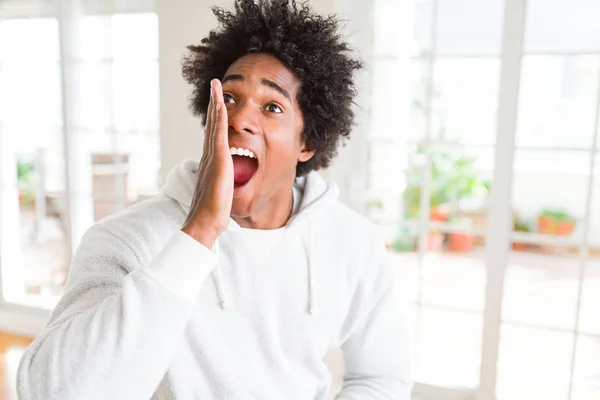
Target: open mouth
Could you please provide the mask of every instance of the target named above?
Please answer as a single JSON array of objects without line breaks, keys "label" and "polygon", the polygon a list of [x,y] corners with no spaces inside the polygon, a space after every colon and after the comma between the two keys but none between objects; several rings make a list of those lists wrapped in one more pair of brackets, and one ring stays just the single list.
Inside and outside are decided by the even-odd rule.
[{"label": "open mouth", "polygon": [[232,157],[234,168],[234,188],[238,188],[247,184],[252,178],[258,170],[258,161],[254,153],[250,149],[230,147],[230,152]]}]

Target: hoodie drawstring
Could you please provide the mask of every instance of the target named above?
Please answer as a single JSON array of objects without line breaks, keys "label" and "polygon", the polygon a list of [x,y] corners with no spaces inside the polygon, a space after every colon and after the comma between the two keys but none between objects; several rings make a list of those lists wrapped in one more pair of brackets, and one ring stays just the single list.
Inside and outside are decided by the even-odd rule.
[{"label": "hoodie drawstring", "polygon": [[307,259],[308,287],[308,312],[312,315],[317,315],[316,298],[316,289],[314,279],[314,273],[315,269],[313,264],[315,259],[313,253],[314,247],[314,243],[313,224],[311,220],[308,224],[308,236],[306,245]]},{"label": "hoodie drawstring", "polygon": [[[308,224],[308,234],[305,238],[305,244],[307,255],[308,299],[308,313],[312,315],[317,315],[317,310],[316,297],[317,297],[314,274],[315,270],[314,259],[314,241],[313,224],[311,220]],[[227,295],[223,286],[220,268],[220,246],[219,239],[216,240],[215,247],[216,263],[212,274],[216,289],[219,303],[222,309],[226,309],[230,306],[227,301]]]},{"label": "hoodie drawstring", "polygon": [[216,240],[215,247],[216,263],[212,274],[217,292],[219,303],[222,309],[228,309],[227,296],[222,283],[222,279],[220,269],[220,246],[219,239]]}]

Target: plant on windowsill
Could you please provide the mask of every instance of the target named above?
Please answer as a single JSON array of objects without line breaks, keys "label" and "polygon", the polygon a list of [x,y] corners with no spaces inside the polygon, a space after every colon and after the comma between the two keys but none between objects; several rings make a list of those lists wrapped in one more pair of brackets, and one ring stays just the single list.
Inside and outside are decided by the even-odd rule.
[{"label": "plant on windowsill", "polygon": [[[533,231],[529,223],[524,220],[519,218],[520,217],[515,217],[513,227],[513,232],[521,232],[528,233]],[[512,247],[513,251],[524,252],[528,250],[528,244],[521,242],[513,242]]]},{"label": "plant on windowsill", "polygon": [[570,236],[573,232],[576,226],[576,219],[567,212],[563,210],[555,209],[545,209],[538,215],[538,231],[542,234],[558,236]]},{"label": "plant on windowsill", "polygon": [[[453,232],[449,234],[449,247],[451,251],[456,252],[470,252],[473,247],[475,236],[473,233],[467,232]],[[466,231],[472,230],[473,224],[471,218],[462,217],[460,218],[451,218],[450,222],[454,227],[463,229]]]},{"label": "plant on windowsill", "polygon": [[[571,236],[576,226],[576,219],[567,212],[560,209],[545,209],[538,215],[538,230],[539,234],[566,237]],[[544,245],[540,249],[546,253],[555,254],[565,254],[569,252],[570,248],[568,246]]]},{"label": "plant on windowsill", "polygon": [[[430,187],[430,221],[435,222],[447,222],[450,214],[459,215],[466,203],[482,203],[488,195],[489,183],[481,178],[477,170],[474,157],[461,156],[446,150],[438,150],[433,154]],[[422,173],[425,160],[424,144],[419,144],[409,159],[409,167],[407,171],[407,187],[404,193],[405,219],[419,219],[422,187]],[[427,247],[429,251],[438,251],[442,248],[445,235],[441,232],[433,230],[429,234]],[[458,243],[463,238],[465,248],[473,248],[467,244],[475,235],[458,234],[455,244],[462,248]],[[473,220],[468,219],[470,226]]]},{"label": "plant on windowsill", "polygon": [[35,166],[33,162],[27,162],[19,160],[17,163],[17,182],[19,198],[19,203],[20,207],[26,209],[35,207],[35,194],[32,188],[32,182],[35,171]]}]

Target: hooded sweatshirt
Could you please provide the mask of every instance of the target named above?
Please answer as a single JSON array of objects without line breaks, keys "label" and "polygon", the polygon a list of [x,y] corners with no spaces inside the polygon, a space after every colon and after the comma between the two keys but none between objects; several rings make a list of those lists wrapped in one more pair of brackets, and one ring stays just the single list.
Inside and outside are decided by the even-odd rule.
[{"label": "hooded sweatshirt", "polygon": [[266,247],[269,254],[251,256],[252,232],[232,221],[210,250],[180,231],[191,206],[197,163],[191,160],[175,168],[159,195],[98,223],[85,234],[71,265],[65,294],[53,312],[45,329],[26,351],[19,366],[17,388],[20,399],[129,400],[143,399],[260,400],[326,400],[332,379],[323,359],[329,349],[342,348],[346,370],[343,387],[336,400],[409,400],[410,391],[406,337],[392,289],[393,277],[386,265],[385,247],[372,224],[337,200],[338,189],[314,172],[295,181],[295,211],[280,233],[269,237],[277,243]]}]

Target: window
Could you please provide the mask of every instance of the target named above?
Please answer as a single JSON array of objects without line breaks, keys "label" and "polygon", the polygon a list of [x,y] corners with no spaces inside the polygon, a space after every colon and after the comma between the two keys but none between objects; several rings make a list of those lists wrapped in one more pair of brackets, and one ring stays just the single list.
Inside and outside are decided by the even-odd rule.
[{"label": "window", "polygon": [[84,233],[94,222],[156,193],[160,163],[159,140],[158,20],[150,2],[83,2],[79,13],[60,15],[47,4],[43,7],[37,2],[4,2],[0,14],[0,157],[0,194],[2,295],[7,302],[51,309],[62,293],[72,253]]},{"label": "window", "polygon": [[[414,345],[413,352],[417,393],[427,393],[432,387],[446,391],[478,392],[478,398],[588,400],[599,398],[598,341],[598,308],[600,237],[598,164],[600,84],[599,2],[591,0],[566,1],[438,0],[375,0],[374,9],[373,79],[368,186],[368,211],[387,237],[390,254],[406,304]],[[503,237],[487,225],[502,214],[515,231],[499,244],[493,241]],[[412,41],[406,42],[397,20],[411,3]],[[512,118],[514,142],[498,124],[501,110],[516,107]],[[493,194],[494,185],[505,193],[512,192],[512,203],[492,208],[503,195]],[[512,65],[521,64],[517,76],[502,71],[503,64]],[[497,299],[487,288],[491,282],[504,291]],[[511,55],[523,39],[523,54],[516,58]],[[512,48],[502,50],[502,40],[508,40]],[[520,88],[512,99],[510,87]],[[494,322],[499,316],[499,327],[493,331]],[[503,28],[515,29],[507,36]],[[523,37],[514,36],[523,27]]]}]

